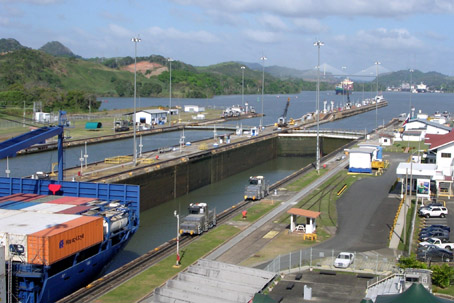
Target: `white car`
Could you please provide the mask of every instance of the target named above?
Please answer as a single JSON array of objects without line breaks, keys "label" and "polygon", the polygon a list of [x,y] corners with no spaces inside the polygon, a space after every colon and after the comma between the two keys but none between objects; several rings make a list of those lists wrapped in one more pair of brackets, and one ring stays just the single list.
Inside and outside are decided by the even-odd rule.
[{"label": "white car", "polygon": [[339,268],[347,268],[354,262],[354,258],[355,258],[354,254],[349,252],[341,252],[336,258],[334,262],[334,267]]}]

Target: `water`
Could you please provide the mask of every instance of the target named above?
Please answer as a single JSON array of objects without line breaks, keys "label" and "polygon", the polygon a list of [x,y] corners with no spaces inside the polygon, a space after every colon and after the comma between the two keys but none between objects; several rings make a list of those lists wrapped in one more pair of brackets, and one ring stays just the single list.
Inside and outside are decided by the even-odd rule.
[{"label": "water", "polygon": [[167,202],[141,213],[140,222],[140,226],[138,230],[126,247],[113,261],[108,270],[112,270],[155,248],[176,236],[176,219],[173,214],[175,209],[181,215],[180,218],[188,214],[187,209],[189,203],[206,202],[210,208],[216,208],[217,214],[243,200],[244,189],[247,184],[249,176],[254,175],[263,175],[268,181],[271,184],[291,174],[296,170],[305,166],[315,159],[308,158],[285,158],[281,157],[252,168],[213,184],[205,186],[186,195]]},{"label": "water", "polygon": [[[17,177],[30,176],[38,171],[51,172],[52,162],[57,162],[57,150],[9,158],[9,167],[11,171],[10,177]],[[121,155],[131,155],[133,152],[133,137],[119,140],[87,145],[88,163],[102,161],[106,158]],[[169,146],[178,146],[179,141],[182,131],[171,132],[142,137],[143,152]],[[64,151],[65,167],[69,167],[80,166],[81,150],[84,154],[84,146],[68,147]],[[213,131],[201,131],[185,130],[184,134],[186,138],[186,142],[209,138],[213,136]],[[0,160],[0,172],[4,173],[6,168],[6,159]],[[139,142],[139,137],[136,141]]]},{"label": "water", "polygon": [[[441,112],[445,110],[451,111],[454,94],[411,94],[407,92],[384,92],[384,97],[388,102],[388,106],[377,110],[377,116],[375,110],[363,114],[321,125],[320,129],[337,129],[361,131],[372,131],[377,126],[387,122],[401,113],[408,113],[410,108],[410,96],[412,106],[428,114],[432,114],[437,110]],[[291,98],[287,118],[299,118],[309,112],[314,112],[316,107],[316,91],[305,91],[298,94],[286,95],[264,95],[263,110],[265,114],[263,118],[263,125],[273,125],[283,113],[287,99]],[[241,95],[233,96],[217,96],[211,99],[182,99],[178,98],[172,99],[172,106],[197,105],[209,108],[222,109],[234,105],[242,103]],[[103,98],[106,102],[102,103],[101,109],[133,108],[133,98]],[[321,91],[320,96],[320,110],[323,110],[323,101],[327,100],[329,105],[333,100],[336,108],[347,101],[347,96],[337,95],[331,91]],[[168,106],[169,102],[168,98],[140,98],[140,106]],[[244,101],[255,107],[257,113],[262,113],[261,95],[245,95]],[[353,104],[365,98],[373,98],[377,92],[354,92],[350,97]],[[241,121],[243,125],[256,126],[260,125],[260,117]],[[228,124],[237,125],[238,121],[226,123]]]}]

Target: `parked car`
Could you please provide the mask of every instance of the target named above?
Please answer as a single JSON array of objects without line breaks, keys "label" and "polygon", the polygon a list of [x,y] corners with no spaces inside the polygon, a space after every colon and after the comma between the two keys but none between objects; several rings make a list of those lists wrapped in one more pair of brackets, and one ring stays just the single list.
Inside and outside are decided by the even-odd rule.
[{"label": "parked car", "polygon": [[453,260],[453,253],[450,251],[437,247],[432,247],[431,245],[431,247],[424,251],[422,251],[418,252],[417,256],[417,260],[427,262],[432,262],[430,261],[439,262],[448,262],[452,260]]},{"label": "parked car", "polygon": [[428,217],[443,217],[447,216],[448,212],[448,209],[445,207],[435,206],[431,206],[426,209],[427,208],[423,208],[419,211],[419,215],[421,216]]},{"label": "parked car", "polygon": [[348,268],[354,261],[355,256],[353,253],[347,252],[341,252],[336,258],[334,262],[334,267],[339,268]]},{"label": "parked car", "polygon": [[427,209],[431,207],[444,207],[446,206],[442,203],[437,202],[433,202],[427,205],[423,205],[425,206],[420,207],[418,211],[421,211],[423,209]]},{"label": "parked car", "polygon": [[435,245],[437,247],[449,250],[450,251],[452,251],[454,248],[454,243],[442,242],[440,239],[436,238],[430,238],[426,241],[422,242],[419,243],[419,246]]},{"label": "parked car", "polygon": [[432,230],[435,229],[439,229],[448,230],[446,231],[450,232],[450,227],[445,225],[438,224],[434,224],[432,225],[431,225],[427,227],[421,229],[421,232],[426,231]]},{"label": "parked car", "polygon": [[444,242],[450,241],[449,240],[449,232],[445,230],[434,230],[428,232],[420,233],[419,238],[420,241],[425,241],[429,239],[430,238],[437,238]]}]

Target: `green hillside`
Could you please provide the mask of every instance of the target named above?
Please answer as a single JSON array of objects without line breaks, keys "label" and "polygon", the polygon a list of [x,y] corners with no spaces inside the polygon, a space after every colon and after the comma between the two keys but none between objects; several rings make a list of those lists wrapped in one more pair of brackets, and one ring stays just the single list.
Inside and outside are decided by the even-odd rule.
[{"label": "green hillside", "polygon": [[454,78],[437,72],[429,72],[425,73],[415,69],[412,73],[408,70],[399,70],[401,71],[394,72],[387,74],[379,76],[379,83],[381,88],[385,88],[389,86],[399,86],[403,83],[410,83],[411,80],[413,85],[418,84],[422,82],[427,85],[432,89],[442,90],[446,92],[454,92]]},{"label": "green hillside", "polygon": [[59,42],[57,41],[51,41],[53,42],[49,42],[42,46],[39,50],[40,50],[51,55],[61,57],[79,57],[74,54],[71,50]]}]

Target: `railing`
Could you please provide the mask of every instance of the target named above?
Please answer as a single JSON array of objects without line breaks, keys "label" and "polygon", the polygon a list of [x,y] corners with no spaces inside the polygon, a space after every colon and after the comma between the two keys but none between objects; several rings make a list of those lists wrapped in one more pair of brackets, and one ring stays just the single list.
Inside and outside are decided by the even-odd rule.
[{"label": "railing", "polygon": [[384,256],[374,252],[354,253],[355,257],[353,263],[349,266],[347,268],[339,269],[334,266],[334,262],[340,251],[319,249],[315,248],[308,248],[302,250],[283,255],[280,255],[266,265],[263,269],[276,273],[288,271],[289,272],[296,269],[301,270],[302,267],[317,268],[324,270],[339,270],[351,272],[366,272],[378,275],[388,275],[392,273],[397,273],[398,269],[394,261]]}]

